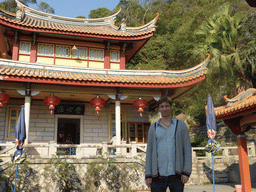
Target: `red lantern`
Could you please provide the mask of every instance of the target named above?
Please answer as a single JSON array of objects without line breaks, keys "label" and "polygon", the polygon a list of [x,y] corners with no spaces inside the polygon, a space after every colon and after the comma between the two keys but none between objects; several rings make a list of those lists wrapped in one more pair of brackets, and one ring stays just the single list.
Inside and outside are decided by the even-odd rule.
[{"label": "red lantern", "polygon": [[44,98],[44,103],[47,105],[49,105],[49,109],[51,110],[50,113],[52,115],[55,108],[55,106],[57,106],[60,102],[60,100],[57,96],[51,95]]},{"label": "red lantern", "polygon": [[103,99],[98,96],[95,98],[91,99],[90,104],[91,106],[95,107],[95,110],[97,114],[97,116],[99,116],[99,112],[101,109],[100,108],[104,106],[105,106],[105,100]]},{"label": "red lantern", "polygon": [[138,113],[139,112],[141,117],[142,117],[142,113],[145,111],[143,109],[147,107],[148,106],[148,102],[147,101],[142,99],[142,98],[137,99],[139,100],[134,101],[133,106],[138,109]]},{"label": "red lantern", "polygon": [[0,108],[3,108],[3,104],[8,102],[9,100],[9,96],[3,93],[0,93]]}]

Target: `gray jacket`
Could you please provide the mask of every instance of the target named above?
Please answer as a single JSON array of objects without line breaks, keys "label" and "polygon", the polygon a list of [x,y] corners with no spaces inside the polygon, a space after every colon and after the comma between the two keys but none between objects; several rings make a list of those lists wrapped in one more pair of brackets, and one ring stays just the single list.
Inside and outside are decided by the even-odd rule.
[{"label": "gray jacket", "polygon": [[[177,125],[175,129],[175,136],[176,140],[175,145],[176,163],[175,168],[176,166],[176,174],[181,175],[185,175],[189,177],[191,175],[192,169],[192,161],[191,144],[188,130],[186,124],[182,121],[175,119],[177,121]],[[148,139],[146,155],[146,160],[145,177],[148,178],[157,177],[158,175],[157,154],[157,144],[155,131],[156,129],[156,125],[155,123],[150,126],[148,134]]]}]

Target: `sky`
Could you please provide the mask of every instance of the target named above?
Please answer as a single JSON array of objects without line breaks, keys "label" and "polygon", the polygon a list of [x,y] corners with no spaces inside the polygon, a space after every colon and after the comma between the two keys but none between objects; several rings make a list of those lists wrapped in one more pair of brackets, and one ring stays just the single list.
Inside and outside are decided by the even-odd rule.
[{"label": "sky", "polygon": [[[74,18],[78,16],[84,16],[89,19],[88,15],[90,14],[90,11],[96,9],[105,7],[106,8],[112,11],[118,4],[121,0],[37,0],[38,5],[41,1],[43,1],[49,4],[55,11],[55,15],[63,16],[68,17],[72,17]],[[36,6],[34,6],[30,4],[29,6],[36,9]]]}]

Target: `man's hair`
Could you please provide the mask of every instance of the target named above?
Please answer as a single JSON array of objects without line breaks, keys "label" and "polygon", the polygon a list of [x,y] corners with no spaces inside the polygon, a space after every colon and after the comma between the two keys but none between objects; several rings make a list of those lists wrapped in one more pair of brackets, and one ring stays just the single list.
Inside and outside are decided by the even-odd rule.
[{"label": "man's hair", "polygon": [[157,104],[158,102],[158,108],[159,106],[159,105],[163,103],[164,102],[166,102],[170,104],[171,107],[172,105],[172,100],[170,99],[166,96],[162,97],[158,100]]}]

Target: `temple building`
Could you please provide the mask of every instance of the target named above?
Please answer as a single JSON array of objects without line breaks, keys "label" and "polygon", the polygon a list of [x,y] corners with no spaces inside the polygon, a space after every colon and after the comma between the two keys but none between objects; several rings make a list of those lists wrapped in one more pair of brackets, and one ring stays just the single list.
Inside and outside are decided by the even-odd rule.
[{"label": "temple building", "polygon": [[[248,155],[247,144],[246,132],[250,130],[256,128],[256,88],[251,88],[241,92],[239,94],[231,99],[227,98],[227,96],[223,96],[226,102],[226,105],[214,108],[217,121],[222,121],[225,125],[229,127],[229,128],[237,138],[237,144],[239,159],[239,165],[241,185],[242,189],[241,191],[246,192],[252,192],[251,179],[250,168]],[[255,150],[252,150],[251,153],[255,154]]]},{"label": "temple building", "polygon": [[[26,142],[28,145],[39,144],[41,148],[31,148],[29,154],[47,155],[48,151],[47,144],[51,143],[54,147],[53,152],[63,145],[72,144],[73,148],[108,142],[115,134],[117,138],[117,144],[121,145],[121,139],[127,143],[147,144],[147,132],[150,125],[148,107],[153,102],[166,94],[173,99],[177,98],[191,89],[198,83],[205,79],[207,71],[206,67],[209,57],[201,63],[190,69],[177,71],[149,70],[127,70],[126,67],[128,63],[144,45],[148,42],[155,32],[158,15],[150,22],[140,27],[128,27],[123,19],[120,26],[115,26],[115,18],[121,10],[115,14],[107,17],[94,19],[71,18],[63,17],[38,11],[28,7],[16,0],[18,6],[16,14],[0,9],[0,105],[1,109],[0,116],[0,139],[2,143],[13,145],[15,128],[21,106],[25,104],[25,117],[27,138]],[[84,149],[84,153],[94,154],[96,149],[91,148],[89,152]]]}]

